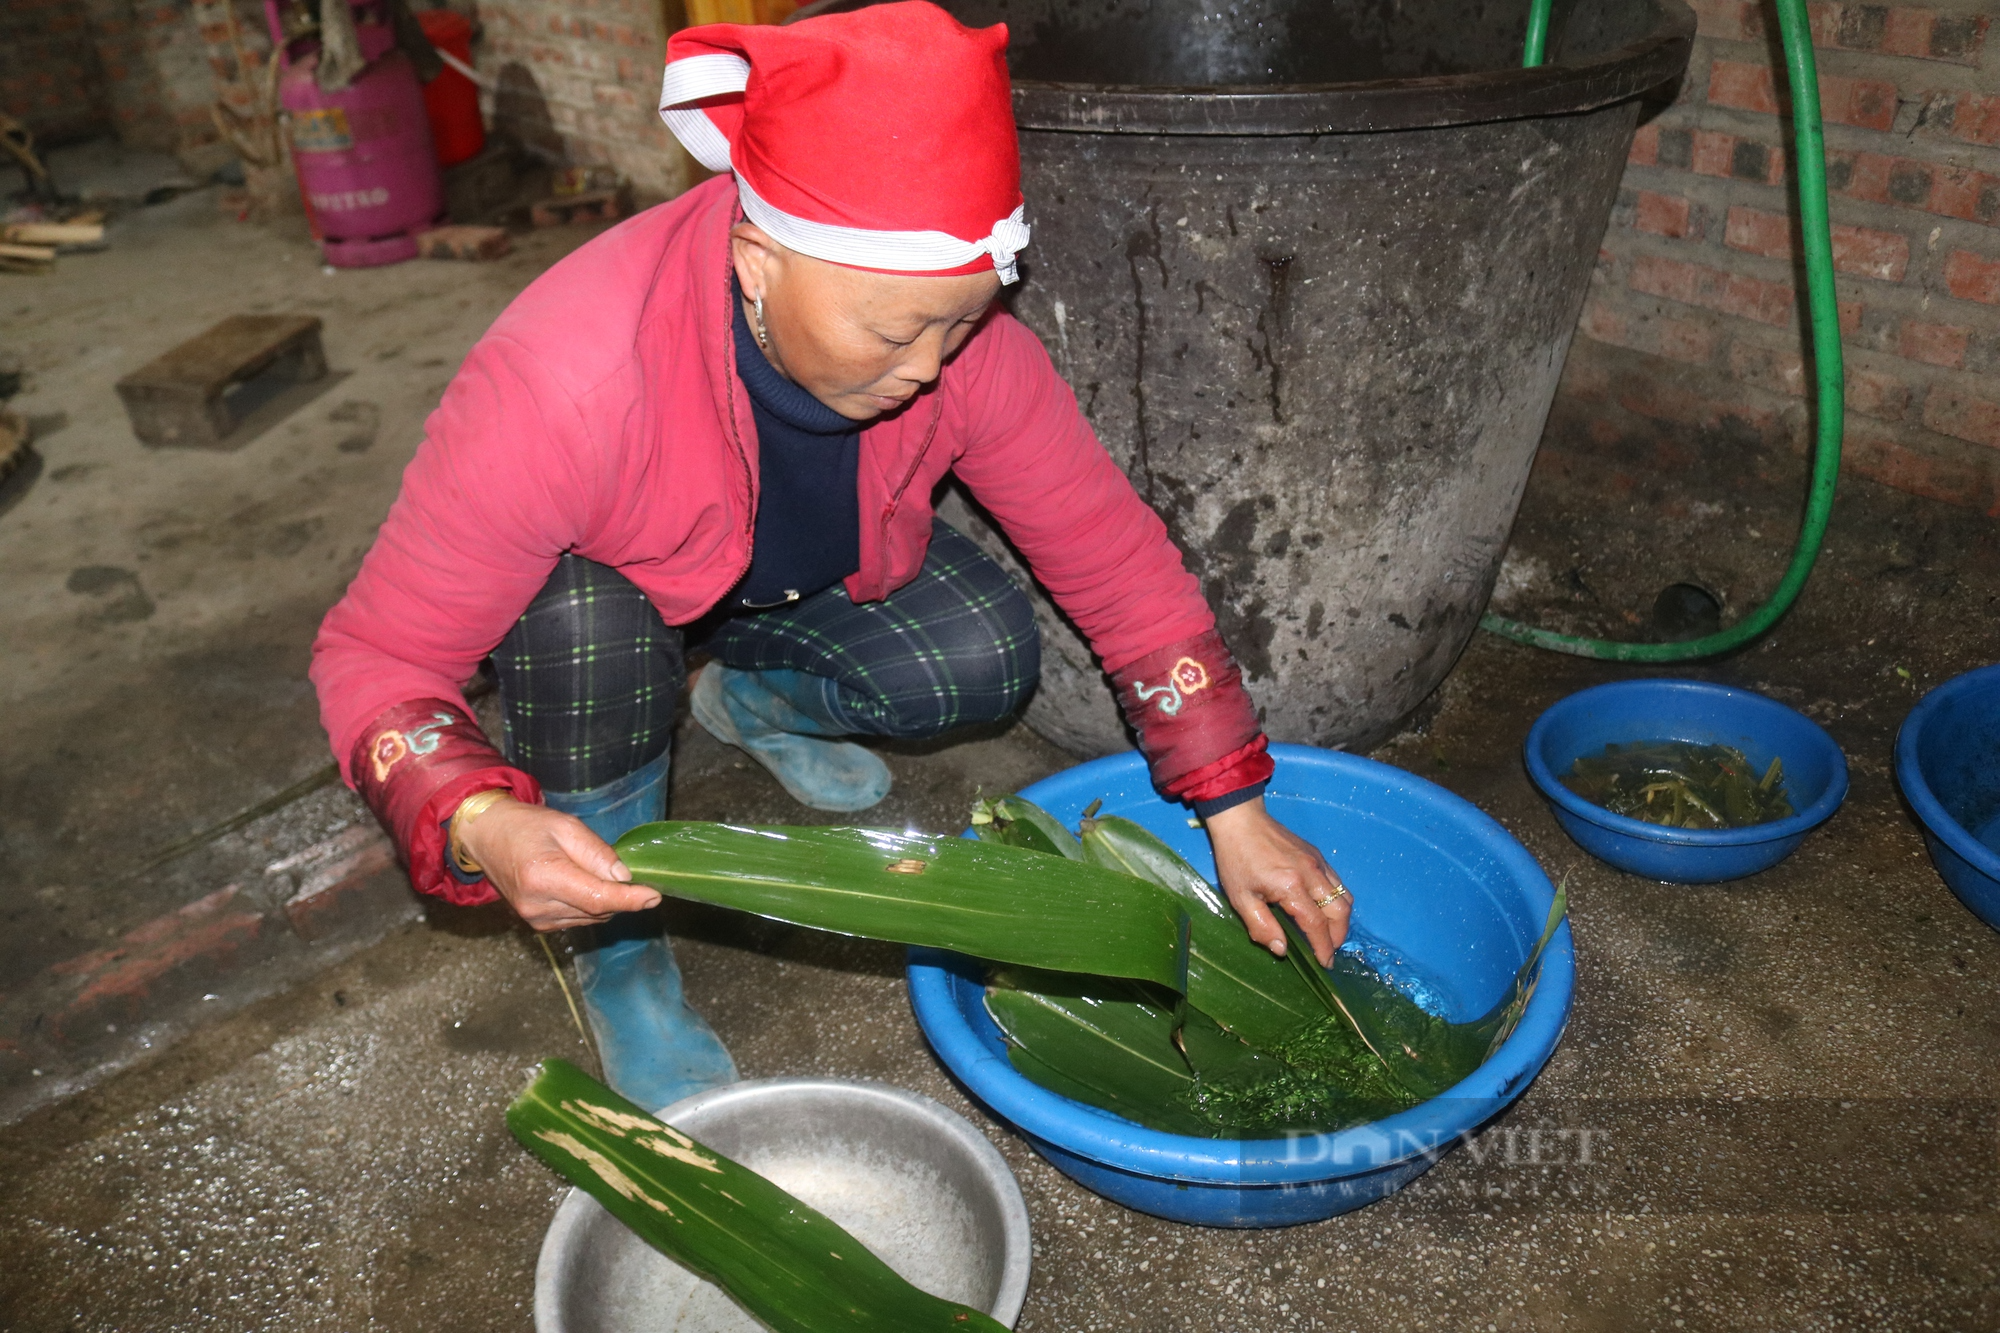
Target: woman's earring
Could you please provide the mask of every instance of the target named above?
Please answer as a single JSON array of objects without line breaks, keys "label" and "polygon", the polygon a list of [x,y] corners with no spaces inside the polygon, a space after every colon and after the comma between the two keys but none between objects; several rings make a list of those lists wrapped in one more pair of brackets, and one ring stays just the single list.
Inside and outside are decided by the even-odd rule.
[{"label": "woman's earring", "polygon": [[764,303],[762,295],[754,299],[754,317],[756,337],[760,347],[768,349],[768,333],[764,318]]}]

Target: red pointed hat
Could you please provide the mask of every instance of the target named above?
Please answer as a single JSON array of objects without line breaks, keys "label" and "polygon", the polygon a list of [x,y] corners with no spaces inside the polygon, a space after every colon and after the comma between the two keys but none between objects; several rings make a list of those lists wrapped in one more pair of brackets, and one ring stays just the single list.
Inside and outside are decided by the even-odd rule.
[{"label": "red pointed hat", "polygon": [[889,273],[941,276],[997,270],[1005,284],[1016,280],[1015,254],[1028,243],[1005,48],[1005,25],[970,30],[928,0],[906,0],[779,26],[720,24],[684,29],[669,40],[660,111],[669,128],[696,159],[713,171],[733,170],[745,216],[784,245],[829,262]]}]

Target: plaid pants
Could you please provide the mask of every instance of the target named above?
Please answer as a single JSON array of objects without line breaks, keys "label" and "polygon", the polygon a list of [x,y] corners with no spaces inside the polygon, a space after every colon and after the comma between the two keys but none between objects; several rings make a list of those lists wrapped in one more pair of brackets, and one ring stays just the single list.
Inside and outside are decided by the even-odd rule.
[{"label": "plaid pants", "polygon": [[788,669],[802,673],[814,697],[795,701],[849,733],[909,738],[932,737],[957,726],[1005,719],[1021,706],[1039,676],[1039,642],[1029,601],[1001,569],[970,540],[938,520],[923,566],[914,580],[879,602],[856,605],[839,584],[796,603],[679,628],[667,626],[640,590],[616,570],[572,554],[561,558],[546,585],[492,655],[500,685],[509,758],[553,791],[582,791],[616,780],[659,757],[669,745],[688,645],[698,646],[729,666],[746,670]]}]

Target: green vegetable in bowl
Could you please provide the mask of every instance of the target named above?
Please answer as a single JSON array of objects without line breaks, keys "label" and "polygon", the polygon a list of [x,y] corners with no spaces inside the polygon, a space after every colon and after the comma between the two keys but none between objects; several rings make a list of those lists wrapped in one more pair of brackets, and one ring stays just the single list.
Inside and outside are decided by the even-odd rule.
[{"label": "green vegetable in bowl", "polygon": [[1680,741],[1651,741],[1608,745],[1599,754],[1578,757],[1561,781],[1571,792],[1614,813],[1667,827],[1710,830],[1740,828],[1787,818],[1795,813],[1785,788],[1781,760],[1774,757],[1760,778],[1742,751],[1731,746]]},{"label": "green vegetable in bowl", "polygon": [[[1166,844],[1135,822],[1116,816],[1094,817],[1095,805],[1080,823],[1082,858],[1168,889],[1187,906],[1190,924],[1186,991],[1179,996],[1142,982],[1006,967],[989,970],[986,1009],[1007,1040],[1009,1060],[1024,1077],[1052,1091],[1164,1132],[1227,1139],[1333,1131],[1384,1118],[1444,1092],[1472,1072],[1511,1034],[1535,989],[1543,950],[1563,917],[1566,897],[1559,888],[1544,933],[1499,1004],[1477,1021],[1456,1024],[1429,1013],[1361,958],[1342,952],[1323,970],[1296,924],[1280,912],[1292,946],[1281,960],[1254,943],[1223,896]],[[1045,812],[1012,795],[976,810],[972,826],[982,839],[1022,847],[1067,846],[1068,831]]]}]

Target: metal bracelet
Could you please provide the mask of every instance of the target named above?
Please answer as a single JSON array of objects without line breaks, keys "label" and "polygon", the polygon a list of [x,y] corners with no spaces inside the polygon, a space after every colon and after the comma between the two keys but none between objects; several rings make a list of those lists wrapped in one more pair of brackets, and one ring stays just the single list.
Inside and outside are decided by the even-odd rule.
[{"label": "metal bracelet", "polygon": [[506,788],[495,788],[478,791],[461,801],[450,822],[448,841],[448,851],[454,862],[463,873],[470,875],[483,874],[483,867],[468,854],[461,840],[462,831],[469,823],[501,800],[512,797],[512,791]]}]

